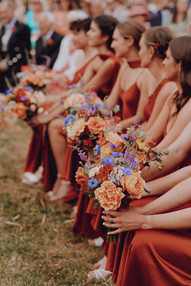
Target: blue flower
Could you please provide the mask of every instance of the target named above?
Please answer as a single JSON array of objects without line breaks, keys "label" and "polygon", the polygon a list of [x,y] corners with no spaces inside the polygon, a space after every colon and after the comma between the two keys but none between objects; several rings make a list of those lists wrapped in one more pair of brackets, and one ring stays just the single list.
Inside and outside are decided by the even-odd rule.
[{"label": "blue flower", "polygon": [[69,88],[72,88],[70,89],[75,88],[78,86],[76,85],[70,85]]},{"label": "blue flower", "polygon": [[11,89],[7,89],[6,91],[6,95],[8,95],[12,93],[12,90]]},{"label": "blue flower", "polygon": [[119,183],[119,179],[118,181],[115,177],[113,180],[112,178],[112,182],[115,184],[118,184]]},{"label": "blue flower", "polygon": [[82,109],[87,108],[87,104],[82,104],[84,105],[80,105],[79,108]]},{"label": "blue flower", "polygon": [[93,109],[97,109],[101,107],[101,104],[97,103],[93,105]]},{"label": "blue flower", "polygon": [[65,126],[68,124],[70,116],[68,115],[65,119],[63,123],[64,127]]},{"label": "blue flower", "polygon": [[32,90],[32,87],[31,86],[27,86],[26,85],[25,90]]},{"label": "blue flower", "polygon": [[108,145],[113,149],[119,146],[117,145],[119,144],[114,144],[110,143]]},{"label": "blue flower", "polygon": [[76,120],[77,116],[75,115],[70,115],[69,122],[72,122]]},{"label": "blue flower", "polygon": [[94,188],[98,186],[98,180],[96,178],[92,178],[88,180],[88,185],[90,188]]},{"label": "blue flower", "polygon": [[100,152],[100,148],[98,144],[94,147],[94,155],[98,155]]},{"label": "blue flower", "polygon": [[129,168],[124,168],[123,171],[124,174],[126,175],[130,175],[134,172]]},{"label": "blue flower", "polygon": [[59,99],[59,103],[62,104],[63,104],[63,99]]},{"label": "blue flower", "polygon": [[162,162],[162,158],[161,158],[158,156],[155,157],[155,158],[158,162]]},{"label": "blue flower", "polygon": [[124,134],[121,134],[121,138],[126,139],[124,140],[128,140],[128,136]]},{"label": "blue flower", "polygon": [[115,160],[116,159],[112,156],[104,156],[102,160],[104,163],[104,165],[108,165],[112,164]]},{"label": "blue flower", "polygon": [[25,95],[21,97],[21,101],[25,101],[27,98],[27,96]]},{"label": "blue flower", "polygon": [[109,116],[109,110],[105,110],[105,112],[104,112],[106,116]]},{"label": "blue flower", "polygon": [[113,151],[112,154],[113,155],[119,157],[123,157],[123,153]]},{"label": "blue flower", "polygon": [[3,112],[4,111],[4,107],[1,107],[0,110],[0,112]]}]

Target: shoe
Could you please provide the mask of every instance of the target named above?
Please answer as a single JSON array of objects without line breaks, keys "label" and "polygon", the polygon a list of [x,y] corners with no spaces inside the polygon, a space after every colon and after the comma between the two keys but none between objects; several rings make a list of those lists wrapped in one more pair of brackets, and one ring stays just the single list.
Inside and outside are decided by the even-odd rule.
[{"label": "shoe", "polygon": [[73,191],[69,193],[61,198],[60,199],[60,200],[65,202],[66,203],[71,203],[75,201],[78,197],[78,194],[76,190],[73,190]]},{"label": "shoe", "polygon": [[102,280],[106,280],[111,276],[112,272],[104,270],[105,269],[100,268],[89,272],[87,276],[88,276],[89,279],[95,279]]},{"label": "shoe", "polygon": [[35,184],[39,182],[40,181],[36,176],[36,175],[30,172],[26,172],[23,174],[22,183],[27,184]]},{"label": "shoe", "polygon": [[99,237],[95,239],[88,239],[88,244],[92,246],[94,246],[101,247],[104,241],[105,240],[101,237]]}]

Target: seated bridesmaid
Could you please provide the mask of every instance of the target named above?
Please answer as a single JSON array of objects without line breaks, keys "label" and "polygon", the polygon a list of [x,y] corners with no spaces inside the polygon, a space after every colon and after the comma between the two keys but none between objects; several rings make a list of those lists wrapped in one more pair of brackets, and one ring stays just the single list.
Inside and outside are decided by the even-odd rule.
[{"label": "seated bridesmaid", "polygon": [[[109,234],[114,234],[124,232],[128,232],[119,257],[120,263],[113,279],[117,286],[126,286],[127,284],[135,286],[144,285],[149,285],[158,286],[163,285],[167,286],[182,285],[189,285],[191,280],[191,264],[190,266],[191,252],[190,242],[191,238],[191,195],[189,186],[191,182],[190,173],[190,167],[186,167],[187,178],[181,181],[160,197],[143,207],[131,207],[124,211],[104,211],[103,219],[105,220],[104,226],[116,229]],[[166,192],[166,185],[171,185],[170,181],[175,180],[176,182],[180,172],[182,172],[181,176],[185,173],[179,170],[167,176],[152,182],[152,188],[148,183],[147,187],[151,192],[157,193],[161,192],[163,186]]]},{"label": "seated bridesmaid", "polygon": [[[177,95],[175,98],[174,93],[168,100],[170,107],[168,105],[168,116],[166,116],[161,112],[156,121],[156,123],[159,122],[157,127],[153,128],[153,133],[157,135],[159,131],[160,133],[160,128],[164,130],[166,125],[161,120],[169,117],[169,122],[176,120],[177,123],[171,129],[176,128],[176,135],[180,134],[177,124],[183,127],[186,122],[189,122],[189,113],[185,111],[188,107],[189,109],[191,103],[189,99],[191,94],[189,81],[186,83],[181,80],[181,78],[188,78],[187,75],[190,71],[184,68],[187,62],[189,63],[190,52],[188,47],[189,47],[191,38],[187,37],[182,37],[171,40],[169,48],[167,52],[167,56],[164,62],[165,75],[167,79],[175,81],[179,88],[180,96],[178,97],[179,101],[178,109],[179,111],[176,115],[176,109]],[[147,182],[166,173],[173,170],[178,164],[178,160],[176,160],[176,155],[174,151],[172,156],[171,151],[169,147],[165,145],[161,147],[168,147],[170,154],[169,153],[170,158],[168,160],[168,156],[164,159],[164,163],[165,167],[159,172],[153,163],[148,171],[145,167],[141,173],[143,177]],[[113,244],[109,244],[109,248],[108,253],[109,260],[108,265],[109,265],[108,269],[112,271],[113,264],[116,256],[115,252],[117,247]],[[141,40],[140,51],[141,59],[142,55],[147,60],[147,54],[142,51],[147,49],[147,47],[142,40],[144,38],[144,34]],[[139,204],[142,200],[136,200],[131,203],[134,205]],[[184,43],[184,52],[182,49],[180,43]],[[151,134],[148,140],[152,139],[152,133],[148,131],[148,134]],[[184,88],[184,92],[180,91],[182,86]],[[162,149],[159,144],[156,148]],[[172,105],[174,105],[175,109],[172,109]],[[102,271],[102,276],[106,275]],[[172,98],[175,100],[173,104]],[[168,137],[168,134],[164,139]],[[95,274],[95,270],[93,274]]]},{"label": "seated bridesmaid", "polygon": [[[152,76],[149,71],[145,69],[140,67],[140,58],[138,54],[138,50],[139,48],[138,44],[142,34],[146,30],[142,25],[135,21],[129,21],[118,25],[115,30],[113,35],[113,39],[112,46],[114,48],[116,56],[125,60],[120,70],[115,84],[107,100],[108,106],[112,109],[119,101],[121,99],[122,118],[128,118],[134,116],[136,112],[140,96],[147,96],[152,85]],[[100,235],[102,235],[98,230],[94,230],[92,226],[92,219],[96,216],[97,212],[93,208],[92,200],[90,200],[88,196],[81,193],[79,193],[79,196],[77,212],[73,228],[74,231],[91,238],[95,238]],[[143,87],[143,81],[145,85],[143,89]],[[128,81],[125,79],[128,78]]]},{"label": "seated bridesmaid", "polygon": [[[170,99],[166,101],[164,106],[159,116],[155,122],[151,127],[146,133],[146,136],[148,141],[154,138],[155,140],[160,141],[164,135],[164,139],[156,146],[160,151],[165,148],[170,150],[174,143],[177,138],[181,136],[182,129],[190,122],[190,116],[189,111],[191,107],[191,81],[190,83],[191,68],[190,61],[191,51],[189,47],[191,43],[191,37],[185,36],[175,38],[175,39],[171,41],[169,48],[167,52],[167,56],[164,62],[166,77],[173,79],[177,83],[178,87],[178,92]],[[148,181],[152,179],[160,176],[168,172],[173,170],[173,168],[178,167],[176,159],[176,153],[173,158],[170,151],[168,156],[164,160],[164,168],[158,173],[153,165],[148,170],[144,169],[142,174],[145,180]]]},{"label": "seated bridesmaid", "polygon": [[[164,63],[165,65],[166,77],[177,82],[179,89],[178,105],[176,105],[177,101],[177,95],[172,103],[175,109],[171,108],[168,113],[169,123],[172,119],[177,121],[172,128],[179,127],[176,125],[182,125],[182,121],[185,124],[190,121],[187,115],[181,112],[187,109],[191,103],[189,103],[191,94],[190,71],[191,73],[190,56],[191,56],[189,46],[191,43],[191,37],[180,37],[171,41],[167,53],[167,57]],[[190,139],[188,130],[191,128],[191,124],[190,122],[176,140],[169,146],[165,146],[170,152],[168,156],[163,160],[164,166],[160,172],[152,164],[148,171],[143,168],[142,176],[146,181],[150,181],[171,171],[176,167],[179,167],[187,157],[190,152]],[[124,233],[121,238],[121,242],[116,245],[110,244],[108,250],[107,270],[113,271],[114,280],[117,280],[118,271],[121,266],[121,251],[127,247],[123,244],[126,238],[126,233]],[[158,190],[154,191],[152,189],[151,195],[160,195],[173,185],[172,179],[169,183],[169,178],[172,178],[177,183],[186,177],[183,176],[190,176],[190,167],[179,171],[166,177],[168,179],[168,183],[161,183],[164,178],[163,177],[157,181],[158,186]],[[132,206],[138,206],[146,204],[154,198],[144,198],[139,200],[134,200],[129,204]],[[149,183],[153,188],[153,183],[149,182],[146,187],[149,189]],[[158,148],[162,144],[163,140],[157,147]],[[169,136],[168,134],[164,139]],[[146,197],[146,194],[142,195]],[[164,129],[165,124],[163,124]]]},{"label": "seated bridesmaid", "polygon": [[[104,97],[110,91],[112,86],[115,81],[120,65],[118,60],[111,52],[110,43],[111,45],[113,31],[117,23],[117,22],[114,18],[110,16],[102,15],[92,20],[89,31],[87,34],[88,40],[88,44],[93,47],[96,47],[98,54],[86,67],[83,76],[80,80],[84,82],[83,90],[88,91],[93,85],[94,89],[100,97]],[[66,140],[64,134],[60,134],[60,128],[63,124],[63,118],[55,118],[55,116],[63,111],[63,106],[61,105],[55,109],[49,112],[43,123],[48,123],[49,121],[48,133],[53,154],[55,159],[57,170],[58,175],[53,190],[50,194],[51,194],[51,200],[56,200],[61,198],[73,189],[69,183],[62,180],[62,185],[61,182],[61,176],[62,168],[64,161],[66,153],[67,155],[67,169],[70,170],[70,166],[68,166],[69,160],[72,164],[72,149],[67,146]]]},{"label": "seated bridesmaid", "polygon": [[[38,125],[40,126],[35,127],[31,140],[26,160],[24,169],[23,180],[26,183],[33,183],[38,182],[38,180],[42,178],[43,168],[41,163],[42,159],[42,139],[43,125]],[[79,67],[81,64],[81,68],[77,71],[73,80],[70,84],[75,84],[79,81],[83,74],[86,68],[94,59],[98,54],[96,48],[88,45],[88,40],[87,33],[90,28],[91,18],[86,18],[88,19],[79,20],[72,24],[73,33],[75,34],[74,39],[75,44],[77,49],[83,49],[85,56],[86,60],[82,63],[78,63]],[[48,112],[46,109],[48,108],[50,111],[50,106],[53,104],[47,104],[47,108],[45,107],[45,114],[40,116],[41,120],[44,118],[47,119]],[[56,96],[52,96],[51,98],[56,98]],[[70,83],[67,81],[68,85]],[[51,153],[50,156],[51,158]]]},{"label": "seated bridesmaid", "polygon": [[[126,117],[125,114],[122,118],[121,125],[123,130],[132,125],[138,119],[140,123],[142,123],[149,120],[150,115],[152,114],[149,124],[155,121],[165,101],[170,94],[175,92],[177,88],[176,84],[165,79],[165,73],[163,65],[163,61],[166,55],[166,51],[169,43],[173,37],[172,32],[168,28],[164,27],[156,27],[148,30],[144,32],[141,38],[140,42],[140,46],[139,55],[141,59],[141,66],[147,68],[153,76],[154,80],[154,86],[151,80],[150,84],[151,87],[150,92],[147,88],[147,82],[151,79],[151,75],[145,72],[137,81],[137,86],[141,85],[142,91],[138,103],[137,107],[134,114]],[[125,97],[121,97],[124,107],[126,104],[126,110],[123,106],[125,113],[127,110],[132,108],[131,104]],[[126,83],[126,86],[128,82],[126,79],[126,73],[123,72],[121,78],[121,85]],[[115,104],[118,95],[113,93],[109,99],[111,100],[112,104]],[[130,42],[130,37],[127,33],[129,40]]]}]

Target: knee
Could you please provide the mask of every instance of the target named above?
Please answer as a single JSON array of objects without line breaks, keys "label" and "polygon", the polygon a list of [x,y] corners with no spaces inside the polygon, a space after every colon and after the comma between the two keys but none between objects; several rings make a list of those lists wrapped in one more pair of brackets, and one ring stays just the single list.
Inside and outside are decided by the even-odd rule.
[{"label": "knee", "polygon": [[59,130],[60,126],[62,126],[62,121],[59,119],[54,119],[56,120],[52,120],[48,125],[48,133],[50,133],[54,132],[55,133],[56,131],[56,134]]}]

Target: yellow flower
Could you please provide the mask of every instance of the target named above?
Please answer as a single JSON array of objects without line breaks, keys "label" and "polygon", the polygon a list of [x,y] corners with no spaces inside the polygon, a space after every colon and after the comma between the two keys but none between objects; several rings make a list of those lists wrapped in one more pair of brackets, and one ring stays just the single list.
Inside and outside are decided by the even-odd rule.
[{"label": "yellow flower", "polygon": [[142,141],[142,138],[138,137],[136,141],[137,144],[140,150],[145,150],[143,151],[148,152],[149,151],[149,147],[147,146],[145,141]]}]

